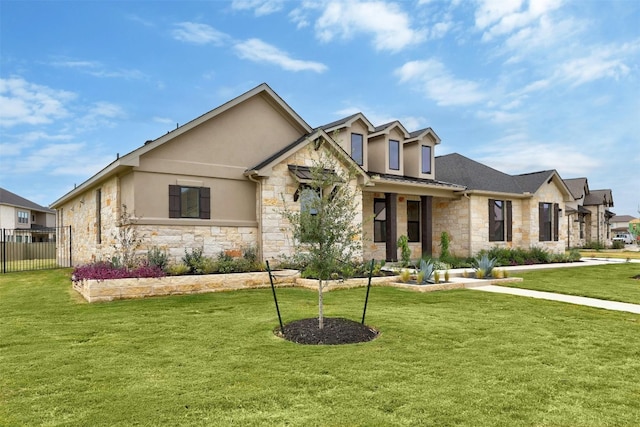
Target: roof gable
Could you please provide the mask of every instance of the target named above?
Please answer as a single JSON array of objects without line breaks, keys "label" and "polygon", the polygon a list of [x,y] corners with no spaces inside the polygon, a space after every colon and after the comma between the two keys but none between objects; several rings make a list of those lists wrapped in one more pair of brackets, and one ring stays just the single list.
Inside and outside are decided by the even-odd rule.
[{"label": "roof gable", "polygon": [[244,174],[247,176],[270,176],[273,167],[303,148],[312,142],[315,149],[319,149],[323,144],[327,144],[330,151],[334,154],[337,159],[355,169],[358,175],[362,177],[366,183],[369,179],[367,173],[350,156],[322,129],[316,129],[316,130],[298,139],[258,164],[246,170]]},{"label": "roof gable", "polygon": [[125,155],[120,157],[90,178],[53,203],[51,207],[56,207],[90,188],[105,179],[125,169],[139,166],[141,156],[173,140],[203,123],[228,111],[249,99],[260,96],[281,113],[283,117],[303,134],[311,132],[312,128],[281,98],[264,82],[258,86],[233,99],[194,119],[172,131],[154,140],[148,141],[142,146]]},{"label": "roof gable", "polygon": [[363,122],[367,128],[369,132],[373,132],[375,129],[373,125],[363,114],[359,112],[349,116],[321,126],[319,127],[328,133],[344,128],[352,126],[354,122],[359,120]]}]

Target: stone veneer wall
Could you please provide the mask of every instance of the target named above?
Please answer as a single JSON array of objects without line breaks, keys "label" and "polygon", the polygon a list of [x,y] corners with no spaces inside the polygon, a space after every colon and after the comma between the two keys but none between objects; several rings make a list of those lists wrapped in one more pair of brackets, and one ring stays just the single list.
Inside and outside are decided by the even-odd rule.
[{"label": "stone veneer wall", "polygon": [[433,245],[432,252],[434,256],[440,256],[440,251],[441,235],[445,230],[449,235],[450,239],[449,252],[457,256],[470,256],[469,225],[470,199],[464,197],[459,199],[454,199],[434,198],[432,210],[433,220]]},{"label": "stone veneer wall", "polygon": [[241,256],[244,250],[251,248],[256,249],[257,245],[258,231],[257,227],[219,226],[179,225],[140,225],[137,230],[144,243],[139,250],[142,255],[151,247],[157,247],[167,252],[171,261],[179,262],[186,252],[195,249],[203,248],[203,254],[212,258],[223,252],[233,256]]},{"label": "stone veneer wall", "polygon": [[[96,260],[109,259],[113,253],[114,236],[116,232],[116,225],[122,209],[119,205],[118,190],[119,184],[118,177],[113,177],[99,186],[91,188],[62,206],[58,213],[59,226],[72,226],[72,261],[74,265],[88,263]],[[101,189],[101,207],[100,211],[101,221],[101,244],[97,239],[98,227],[97,220],[96,191]]]},{"label": "stone veneer wall", "polygon": [[[289,224],[282,214],[285,206],[293,211],[300,209],[299,202],[294,202],[293,197],[298,187],[298,183],[288,170],[288,165],[312,166],[320,157],[320,153],[325,152],[324,144],[320,150],[315,150],[312,143],[308,145],[273,167],[272,175],[264,179],[259,187],[261,192],[259,207],[259,214],[262,219],[261,229],[262,239],[262,255],[264,260],[276,260],[282,255],[292,255],[295,250],[289,231]],[[355,217],[357,222],[362,222],[361,192],[354,179],[350,184],[356,191],[356,200],[360,200],[356,209],[359,214]]]}]

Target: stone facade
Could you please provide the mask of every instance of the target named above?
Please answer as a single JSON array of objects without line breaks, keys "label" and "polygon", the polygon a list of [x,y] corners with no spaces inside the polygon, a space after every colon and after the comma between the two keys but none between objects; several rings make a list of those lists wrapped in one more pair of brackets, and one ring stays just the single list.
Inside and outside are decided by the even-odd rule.
[{"label": "stone facade", "polygon": [[[294,195],[299,185],[288,169],[288,165],[307,166],[311,167],[324,155],[331,156],[323,145],[319,150],[314,149],[313,143],[306,146],[274,166],[271,176],[263,179],[259,188],[260,203],[258,205],[259,215],[261,222],[262,257],[266,260],[275,260],[284,255],[292,255],[295,251],[295,246],[289,231],[290,226],[287,220],[283,215],[285,208],[291,211],[299,211],[300,203],[294,201]],[[358,214],[354,220],[358,223],[362,223],[362,213],[361,192],[355,178],[349,184],[355,192],[358,203],[356,207]],[[336,167],[343,167],[342,174],[346,176],[347,168],[336,161]]]},{"label": "stone facade", "polygon": [[[74,265],[82,264],[100,260],[110,259],[114,252],[115,237],[117,230],[117,226],[124,207],[120,206],[119,191],[119,177],[113,177],[100,185],[87,191],[65,203],[62,207],[58,208],[58,219],[59,226],[66,226],[71,224],[72,242],[71,256]],[[59,245],[59,250],[66,250],[67,245]],[[69,255],[57,254],[64,259]]]}]

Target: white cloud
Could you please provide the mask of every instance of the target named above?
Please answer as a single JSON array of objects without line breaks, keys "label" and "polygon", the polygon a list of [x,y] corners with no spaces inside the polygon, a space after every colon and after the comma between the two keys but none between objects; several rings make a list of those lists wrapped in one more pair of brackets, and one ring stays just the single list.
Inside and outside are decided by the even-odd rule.
[{"label": "white cloud", "polygon": [[489,41],[496,37],[510,34],[517,30],[534,24],[539,20],[560,7],[562,2],[555,0],[538,0],[526,2],[522,0],[483,0],[480,3],[475,15],[475,22],[477,28],[484,31],[483,36],[483,41]]},{"label": "white cloud", "polygon": [[401,67],[395,70],[394,73],[399,78],[401,83],[409,83],[422,93],[427,97],[434,100],[438,105],[445,106],[471,105],[483,101],[486,97],[478,83],[469,80],[457,79],[449,72],[441,62],[432,59],[421,61],[411,61],[406,63]]},{"label": "white cloud", "polygon": [[41,147],[16,160],[12,166],[12,173],[19,174],[46,173],[52,175],[62,175],[77,176],[81,177],[90,176],[114,160],[115,156],[96,155],[95,148],[89,149],[85,143],[66,143],[64,144],[49,144]]},{"label": "white cloud", "polygon": [[19,77],[12,77],[7,79],[0,79],[0,126],[9,127],[22,124],[31,125],[47,124],[69,115],[65,103],[75,98],[75,94],[67,91],[56,90],[29,82]]},{"label": "white cloud", "polygon": [[398,51],[410,45],[424,41],[426,37],[426,31],[412,29],[409,15],[401,10],[397,4],[380,1],[329,1],[326,5],[322,14],[317,20],[315,26],[317,37],[324,42],[331,42],[334,38],[349,39],[358,34],[368,34],[373,36],[373,43],[376,50]]},{"label": "white cloud", "polygon": [[631,61],[631,55],[635,56],[640,49],[640,41],[636,41],[632,43],[627,43],[620,46],[603,46],[594,48],[588,56],[571,59],[560,65],[555,75],[557,79],[568,82],[572,86],[576,86],[596,80],[604,78],[611,78],[616,80],[629,74],[631,67],[624,62]]},{"label": "white cloud", "polygon": [[526,135],[519,134],[506,137],[484,148],[481,155],[475,158],[480,162],[506,173],[513,174],[527,173],[536,171],[556,169],[567,175],[580,176],[588,176],[593,171],[598,169],[601,164],[595,155],[590,156],[585,154],[586,150],[569,144],[541,143],[530,140]]},{"label": "white cloud", "polygon": [[183,22],[173,25],[177,28],[171,32],[174,38],[180,41],[196,44],[212,44],[220,46],[226,43],[229,38],[227,34],[221,32],[206,24],[187,22]]},{"label": "white cloud", "polygon": [[285,0],[232,0],[232,8],[238,10],[254,10],[255,16],[261,16],[266,15],[280,11],[284,7]]},{"label": "white cloud", "polygon": [[300,60],[292,58],[289,54],[281,50],[274,46],[254,38],[236,44],[234,47],[239,57],[245,59],[255,62],[264,63],[271,63],[289,71],[313,71],[319,73],[326,72],[327,68],[324,64],[316,62]]},{"label": "white cloud", "polygon": [[145,74],[140,71],[135,69],[125,69],[109,70],[105,65],[98,61],[80,60],[68,59],[64,58],[53,61],[51,65],[57,67],[74,69],[93,76],[103,78],[122,78],[130,80],[145,78]]}]

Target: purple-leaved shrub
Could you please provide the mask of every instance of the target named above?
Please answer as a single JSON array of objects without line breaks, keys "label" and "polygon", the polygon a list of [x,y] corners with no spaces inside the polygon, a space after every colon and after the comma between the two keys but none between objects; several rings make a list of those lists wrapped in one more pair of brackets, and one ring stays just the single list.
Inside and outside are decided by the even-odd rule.
[{"label": "purple-leaved shrub", "polygon": [[88,264],[76,267],[73,272],[72,280],[77,281],[88,279],[91,280],[104,280],[108,279],[162,277],[166,275],[165,271],[161,267],[145,264],[133,268],[117,267],[108,262],[95,262],[97,263]]}]

